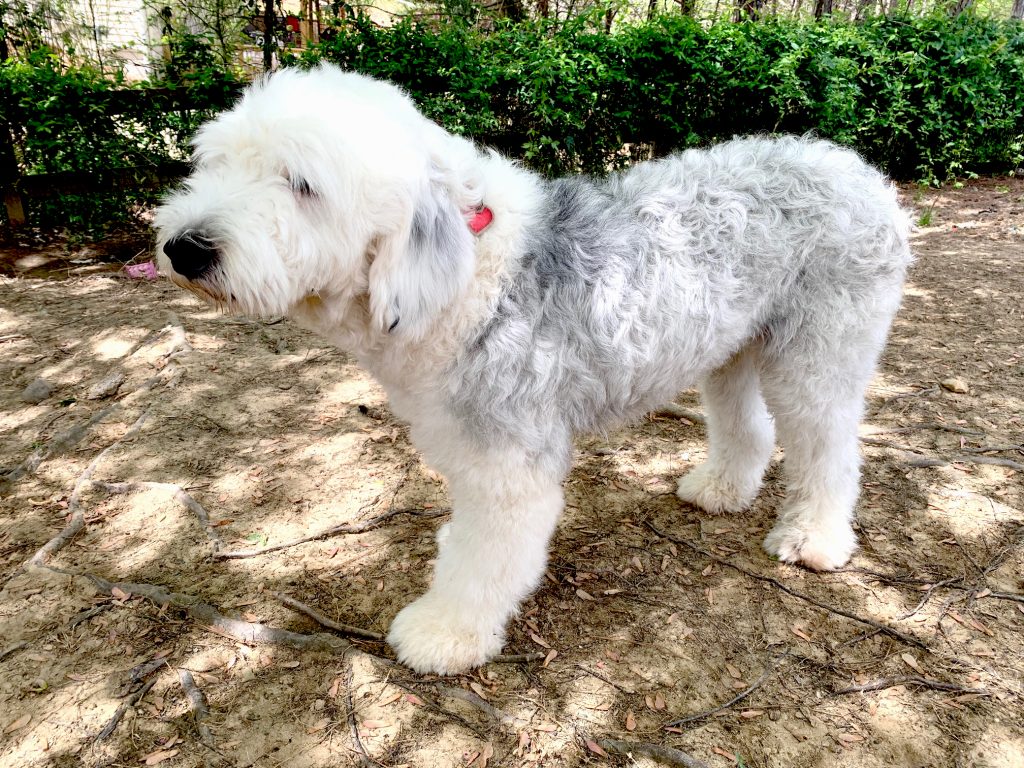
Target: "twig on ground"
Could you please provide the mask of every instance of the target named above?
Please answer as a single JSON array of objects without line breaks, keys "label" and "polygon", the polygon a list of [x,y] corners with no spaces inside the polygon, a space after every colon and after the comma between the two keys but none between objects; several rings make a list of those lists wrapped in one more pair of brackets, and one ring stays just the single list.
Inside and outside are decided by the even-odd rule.
[{"label": "twig on ground", "polygon": [[91,484],[92,475],[99,464],[110,451],[140,431],[149,415],[150,409],[146,409],[126,433],[96,455],[76,482],[68,504],[70,519],[65,528],[36,552],[28,562],[32,565],[41,565],[48,561],[53,555],[65,547],[85,526],[84,514],[81,509],[80,496],[85,484]]},{"label": "twig on ground", "polygon": [[154,679],[147,682],[134,693],[130,694],[119,706],[111,719],[99,734],[95,737],[94,741],[102,741],[109,737],[117,727],[126,712],[143,698],[155,684],[156,680]]},{"label": "twig on ground", "polygon": [[918,676],[897,676],[841,689],[834,691],[832,695],[840,695],[853,693],[877,691],[901,685],[912,685],[936,690],[983,696],[990,696],[991,692],[985,689],[968,688],[952,683],[947,683]]},{"label": "twig on ground", "polygon": [[1005,458],[979,455],[973,456],[962,455],[954,457],[951,461],[998,466],[1012,469],[1019,472],[1024,472],[1024,463]]},{"label": "twig on ground", "polygon": [[669,403],[651,412],[651,416],[656,416],[684,419],[691,422],[699,424],[706,424],[706,417],[699,412],[684,407],[675,403]]},{"label": "twig on ground", "polygon": [[361,764],[365,768],[377,768],[377,764],[371,759],[362,742],[356,720],[356,712],[353,697],[353,673],[351,661],[347,657],[343,659],[345,670],[346,716],[353,742]]},{"label": "twig on ground", "polygon": [[903,399],[923,396],[936,393],[939,391],[939,387],[935,386],[911,392],[898,394],[888,398],[881,403],[878,410],[891,403]]},{"label": "twig on ground", "polygon": [[92,481],[93,486],[112,494],[128,493],[134,491],[153,489],[164,490],[171,494],[175,500],[194,513],[212,545],[214,554],[218,552],[223,543],[212,524],[207,510],[178,484],[147,481],[135,481],[114,483],[97,481]]},{"label": "twig on ground", "polygon": [[248,644],[266,644],[279,645],[305,651],[316,651],[339,655],[353,646],[337,636],[321,633],[310,635],[288,631],[263,624],[244,621],[225,616],[212,606],[188,595],[170,592],[161,587],[144,583],[112,582],[90,573],[76,573],[47,566],[52,571],[71,576],[79,576],[90,580],[99,590],[112,595],[115,588],[131,596],[143,596],[159,606],[171,605],[180,608],[196,621],[217,633]]},{"label": "twig on ground", "polygon": [[24,648],[28,647],[29,643],[26,641],[21,641],[0,650],[0,662],[8,656]]},{"label": "twig on ground", "polygon": [[271,595],[285,605],[307,616],[317,623],[340,634],[352,636],[376,642],[385,642],[385,635],[358,627],[333,621],[315,609],[301,602],[282,593],[270,592]]},{"label": "twig on ground", "polygon": [[710,768],[708,764],[677,749],[649,743],[631,742],[607,738],[597,740],[597,744],[608,752],[626,757],[643,756],[664,764],[686,768]]},{"label": "twig on ground", "polygon": [[179,681],[189,701],[192,719],[201,742],[205,745],[212,748],[214,744],[213,736],[208,726],[202,721],[209,716],[209,711],[204,694],[196,685],[192,674],[187,669],[178,669]]},{"label": "twig on ground", "polygon": [[705,719],[730,708],[746,698],[753,692],[761,687],[770,674],[774,671],[775,665],[769,664],[755,683],[720,706],[679,719],[666,724],[664,727],[673,727]]},{"label": "twig on ground", "polygon": [[[857,568],[851,568],[842,572],[859,573],[885,583],[927,586],[969,592],[977,592],[979,587],[962,583],[962,577],[957,577],[936,581],[907,576],[902,576]],[[982,597],[1024,603],[1024,595],[1015,593],[997,592],[989,592]],[[994,559],[998,559],[1015,545],[1012,545]],[[986,569],[986,575],[992,566],[990,565]]]},{"label": "twig on ground", "polygon": [[497,723],[505,727],[514,729],[526,726],[528,722],[515,717],[490,704],[474,692],[451,686],[443,686],[439,684],[434,686],[438,694],[462,701],[481,711]]},{"label": "twig on ground", "polygon": [[962,579],[962,577],[954,577],[928,586],[924,595],[913,610],[897,618],[902,621],[910,618],[917,614],[927,603],[935,590],[952,584]]},{"label": "twig on ground", "polygon": [[445,509],[437,510],[433,509],[412,508],[408,509],[393,509],[362,522],[338,525],[308,536],[259,549],[224,551],[219,551],[214,554],[215,559],[238,559],[254,557],[338,535],[356,534],[366,532],[382,525],[389,520],[399,515],[406,514],[414,516],[430,518],[447,514],[449,510]]},{"label": "twig on ground", "polygon": [[587,674],[595,678],[604,682],[619,691],[628,695],[633,695],[637,692],[633,690],[616,683],[604,676],[581,663],[577,663],[575,666]]},{"label": "twig on ground", "polygon": [[903,633],[888,625],[875,620],[857,615],[826,603],[791,588],[774,578],[760,574],[717,556],[685,539],[672,536],[661,531],[648,521],[644,521],[647,527],[660,537],[686,547],[724,566],[744,574],[753,579],[771,584],[782,591],[827,611],[873,627],[890,636],[906,644],[913,645],[924,650],[929,650],[927,645],[915,637]]},{"label": "twig on ground", "polygon": [[429,709],[453,720],[485,741],[491,736],[485,731],[479,728],[461,715],[441,705],[437,700],[405,681],[397,678],[391,678],[391,683],[417,696]]},{"label": "twig on ground", "polygon": [[935,422],[923,422],[900,427],[887,427],[874,428],[866,435],[869,436],[883,434],[904,434],[924,430],[943,431],[970,436],[984,436],[983,432],[969,429],[956,425],[952,425]]},{"label": "twig on ground", "polygon": [[[314,608],[282,593],[272,592],[269,593],[283,604],[307,616],[317,623],[340,634],[380,643],[386,642],[386,635],[354,626],[333,621]],[[529,663],[543,660],[547,656],[542,653],[523,653],[525,654],[499,655],[491,659],[488,663]]]}]

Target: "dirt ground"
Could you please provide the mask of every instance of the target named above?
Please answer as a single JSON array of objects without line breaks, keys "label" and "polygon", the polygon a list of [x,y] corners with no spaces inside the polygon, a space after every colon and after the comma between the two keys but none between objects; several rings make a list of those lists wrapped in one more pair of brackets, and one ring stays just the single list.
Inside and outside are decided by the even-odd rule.
[{"label": "dirt ground", "polygon": [[[674,480],[705,455],[701,423],[661,414],[606,436],[581,439],[545,581],[510,627],[506,654],[542,654],[547,660],[494,663],[461,678],[420,677],[391,662],[387,647],[372,640],[344,641],[278,599],[289,595],[332,619],[379,633],[428,581],[436,528],[445,520],[445,482],[421,463],[376,385],[340,352],[287,324],[223,317],[163,281],[127,280],[92,250],[15,248],[3,252],[0,286],[0,628],[0,766],[525,766],[652,765],[651,746],[673,748],[708,766],[1021,768],[1024,764],[1024,268],[1024,180],[998,178],[940,191],[905,191],[922,220],[904,305],[869,397],[864,433],[864,489],[857,513],[861,548],[847,570],[821,575],[771,561],[760,547],[783,493],[778,460],[750,514],[715,518],[673,497]],[[78,515],[85,527],[61,550],[31,558]],[[695,394],[682,393],[679,404],[698,411]],[[609,739],[633,743],[626,758]],[[333,534],[289,545],[340,525]]]}]

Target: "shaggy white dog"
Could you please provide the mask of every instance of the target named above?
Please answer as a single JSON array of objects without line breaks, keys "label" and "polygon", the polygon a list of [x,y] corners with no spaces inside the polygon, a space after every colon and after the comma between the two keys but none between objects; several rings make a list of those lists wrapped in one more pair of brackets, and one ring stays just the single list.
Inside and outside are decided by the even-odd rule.
[{"label": "shaggy white dog", "polygon": [[442,533],[433,583],[426,594],[398,613],[387,637],[402,661],[420,672],[456,673],[482,663],[501,650],[506,622],[543,575],[547,546],[560,514],[573,433],[606,428],[656,408],[685,388],[699,383],[708,417],[709,459],[680,480],[678,496],[711,512],[741,511],[754,500],[778,430],[789,491],[764,548],[784,561],[830,570],[845,564],[856,546],[851,521],[859,484],[858,426],[864,394],[898,304],[907,264],[909,224],[892,187],[853,152],[816,139],[750,137],[640,165],[608,178],[543,179],[428,122],[398,88],[324,65],[310,72],[286,70],[251,88],[235,107],[202,128],[195,141],[195,172],[157,212],[159,264],[172,281],[235,313],[288,316],[353,353],[386,389],[395,413],[410,423],[414,444],[448,478],[454,514]]}]

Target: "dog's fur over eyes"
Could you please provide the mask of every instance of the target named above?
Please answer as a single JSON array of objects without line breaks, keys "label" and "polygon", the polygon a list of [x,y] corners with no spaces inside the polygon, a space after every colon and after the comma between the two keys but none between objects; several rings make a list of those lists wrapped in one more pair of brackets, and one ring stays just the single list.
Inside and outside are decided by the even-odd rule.
[{"label": "dog's fur over eyes", "polygon": [[[195,141],[195,172],[156,212],[161,267],[174,282],[232,311],[258,315],[286,314],[356,355],[386,389],[394,412],[411,423],[413,442],[448,479],[454,514],[440,534],[435,579],[426,594],[397,614],[388,637],[400,659],[419,671],[457,672],[482,663],[501,649],[505,623],[543,574],[547,546],[561,510],[574,433],[608,428],[663,404],[684,388],[699,384],[707,413],[710,442],[708,460],[681,478],[678,496],[711,512],[739,512],[754,500],[777,437],[784,450],[787,494],[764,547],[780,559],[826,570],[844,565],[856,547],[851,521],[860,483],[857,431],[866,388],[898,304],[909,255],[908,219],[890,185],[854,153],[824,141],[795,137],[738,139],[703,151],[691,150],[604,178],[543,179],[432,124],[393,86],[324,66],[309,72],[286,70],[251,88],[236,107],[202,128]],[[478,232],[471,224],[482,208],[494,219]]]}]

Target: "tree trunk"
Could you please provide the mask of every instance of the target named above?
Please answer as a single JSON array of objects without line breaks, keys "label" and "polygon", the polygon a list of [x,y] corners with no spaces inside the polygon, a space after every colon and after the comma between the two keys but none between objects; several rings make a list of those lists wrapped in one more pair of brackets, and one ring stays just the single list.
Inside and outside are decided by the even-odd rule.
[{"label": "tree trunk", "polygon": [[677,0],[680,8],[680,14],[684,16],[692,17],[696,9],[696,0]]},{"label": "tree trunk", "polygon": [[833,0],[815,0],[814,17],[816,20],[820,20],[825,16],[831,16],[833,11]]},{"label": "tree trunk", "polygon": [[974,0],[954,0],[949,9],[949,15],[954,18],[960,15],[973,6]]},{"label": "tree trunk", "polygon": [[1010,18],[1018,20],[1024,20],[1024,0],[1014,0]]},{"label": "tree trunk", "polygon": [[745,20],[757,21],[761,16],[761,9],[765,0],[736,0],[733,15],[733,21],[738,22]]},{"label": "tree trunk", "polygon": [[7,3],[5,2],[0,5],[0,62],[6,61],[9,57],[9,51],[7,41],[7,35],[5,23],[5,17],[7,9]]},{"label": "tree trunk", "polygon": [[265,0],[263,19],[264,23],[263,38],[263,67],[265,72],[270,72],[273,67],[273,54],[275,47],[275,43],[274,34],[276,26],[276,20],[274,10],[274,0]]}]

